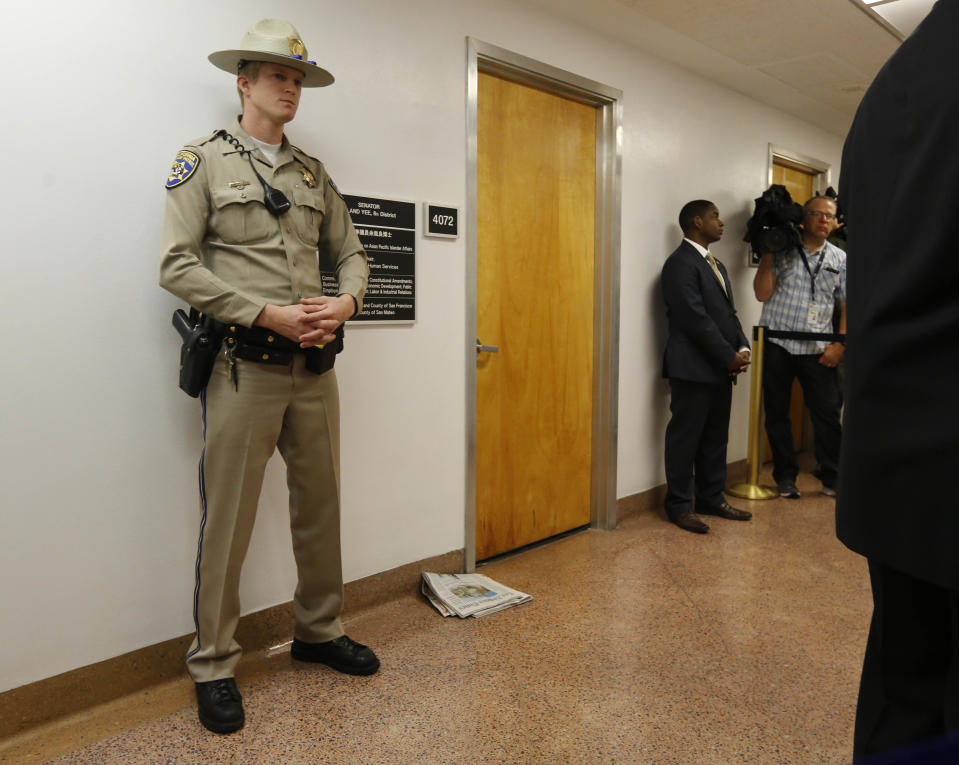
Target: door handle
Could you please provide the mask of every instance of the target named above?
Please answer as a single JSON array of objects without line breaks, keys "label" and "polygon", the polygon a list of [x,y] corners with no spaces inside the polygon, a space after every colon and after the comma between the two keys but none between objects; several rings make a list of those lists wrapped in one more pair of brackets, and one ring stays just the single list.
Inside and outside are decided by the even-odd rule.
[{"label": "door handle", "polygon": [[478,337],[476,343],[476,352],[478,356],[481,353],[499,353],[499,347],[491,345],[482,345]]}]

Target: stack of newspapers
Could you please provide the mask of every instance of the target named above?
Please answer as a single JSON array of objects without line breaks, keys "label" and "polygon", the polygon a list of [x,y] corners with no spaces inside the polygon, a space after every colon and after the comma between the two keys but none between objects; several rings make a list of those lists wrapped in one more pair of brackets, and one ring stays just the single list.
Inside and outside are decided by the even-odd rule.
[{"label": "stack of newspapers", "polygon": [[502,585],[487,577],[477,574],[443,574],[422,572],[421,592],[443,616],[457,615],[462,618],[473,617],[479,618],[532,600],[532,596]]}]

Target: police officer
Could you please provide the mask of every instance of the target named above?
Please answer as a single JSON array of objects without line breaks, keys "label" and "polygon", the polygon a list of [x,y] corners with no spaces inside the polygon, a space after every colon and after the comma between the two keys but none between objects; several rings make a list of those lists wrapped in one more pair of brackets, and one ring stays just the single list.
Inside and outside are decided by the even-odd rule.
[{"label": "police officer", "polygon": [[[342,606],[339,512],[339,421],[337,384],[332,364],[338,342],[337,328],[360,310],[368,276],[366,256],[351,223],[348,209],[321,162],[289,143],[283,128],[296,115],[302,88],[328,86],[335,78],[311,61],[299,34],[289,22],[269,18],[255,23],[237,49],[214,52],[208,60],[235,76],[244,112],[231,126],[187,144],[177,155],[168,179],[159,284],[199,311],[225,324],[225,339],[207,387],[200,395],[205,439],[199,471],[201,511],[194,600],[196,635],[187,656],[187,668],[196,684],[199,719],[209,730],[228,734],[244,725],[242,701],[233,677],[242,650],[233,637],[240,613],[239,576],[252,531],[265,465],[277,447],[287,466],[293,547],[298,573],[294,604],[296,622],[291,655],[296,660],[322,663],[347,674],[368,675],[378,671],[379,661],[371,649],[346,637],[339,616]],[[339,295],[323,296],[320,264],[336,272]]]}]

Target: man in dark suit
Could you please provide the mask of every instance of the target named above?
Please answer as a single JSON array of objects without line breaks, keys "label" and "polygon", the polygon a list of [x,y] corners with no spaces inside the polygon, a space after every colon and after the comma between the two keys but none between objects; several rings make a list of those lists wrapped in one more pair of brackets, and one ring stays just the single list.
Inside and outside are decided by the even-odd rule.
[{"label": "man in dark suit", "polygon": [[959,2],[939,0],[926,19],[883,67],[862,101],[844,146],[839,199],[847,215],[848,263],[846,401],[837,512],[837,534],[845,544],[868,559],[874,605],[859,694],[854,746],[857,757],[892,750],[959,729],[959,505],[951,484],[959,466],[959,260],[957,217],[959,180],[959,91],[952,85],[959,76],[954,37],[959,25]]},{"label": "man in dark suit", "polygon": [[708,251],[709,244],[720,240],[724,229],[716,205],[703,199],[686,203],[678,219],[685,239],[669,257],[662,270],[662,288],[666,305],[669,331],[663,365],[663,376],[669,379],[671,390],[671,419],[666,431],[665,450],[667,489],[665,508],[670,521],[690,532],[707,533],[710,527],[696,514],[706,514],[734,520],[748,520],[752,513],[731,507],[723,496],[726,474],[726,459],[732,380],[749,365],[749,346],[734,309],[732,290],[725,267]]}]

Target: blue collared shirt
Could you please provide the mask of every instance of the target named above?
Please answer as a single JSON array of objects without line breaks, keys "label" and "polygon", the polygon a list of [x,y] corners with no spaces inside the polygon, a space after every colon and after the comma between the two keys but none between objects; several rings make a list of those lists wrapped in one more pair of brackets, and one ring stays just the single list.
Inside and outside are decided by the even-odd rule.
[{"label": "blue collared shirt", "polygon": [[[832,333],[835,300],[846,301],[846,252],[828,242],[814,254],[804,247],[809,268],[808,272],[798,250],[785,255],[774,255],[772,261],[772,274],[778,279],[773,294],[763,305],[760,324],[778,330]],[[830,341],[797,340],[770,338],[771,342],[778,344],[791,354],[821,354]],[[816,271],[821,257],[822,263]]]}]

